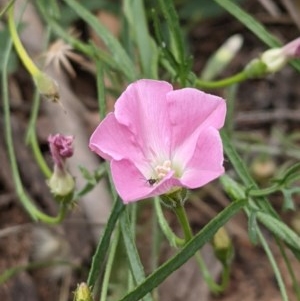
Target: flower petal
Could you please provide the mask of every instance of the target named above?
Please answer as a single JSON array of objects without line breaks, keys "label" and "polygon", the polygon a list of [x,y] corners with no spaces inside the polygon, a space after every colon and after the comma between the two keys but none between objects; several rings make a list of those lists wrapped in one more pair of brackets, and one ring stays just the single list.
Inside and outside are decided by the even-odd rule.
[{"label": "flower petal", "polygon": [[163,81],[149,80],[144,79],[135,82],[127,87],[125,91],[118,100],[115,106],[115,114],[117,121],[128,127],[135,137],[137,142],[145,152],[145,156],[149,159],[155,157],[159,154],[164,157],[168,157],[170,153],[170,132],[171,130],[168,115],[168,110],[166,98],[166,94],[174,88],[168,83]]},{"label": "flower petal", "polygon": [[158,183],[151,185],[148,181],[143,175],[136,167],[131,161],[125,159],[119,161],[111,160],[111,170],[114,183],[117,191],[120,196],[125,204],[160,195],[168,192],[172,188],[176,186],[181,186],[180,181],[177,179],[173,178],[174,172],[170,172],[163,180]]},{"label": "flower petal", "polygon": [[184,172],[180,180],[183,186],[190,188],[195,188],[200,187],[215,179],[224,173],[223,160],[224,160],[222,142],[218,131],[214,128],[210,127],[201,133],[198,139],[194,154],[189,162],[187,162]]},{"label": "flower petal", "polygon": [[220,97],[205,93],[199,90],[192,88],[183,88],[185,89],[176,90],[168,93],[167,97],[170,120],[172,128],[172,149],[176,149],[180,145],[185,143],[186,138],[191,136],[196,131],[200,132],[203,128],[211,126],[217,129],[220,129],[224,123],[226,111],[226,102]]},{"label": "flower petal", "polygon": [[110,160],[114,159],[119,160],[126,158],[135,162],[139,165],[144,165],[144,158],[142,152],[137,144],[133,135],[128,129],[128,128],[118,122],[115,117],[113,113],[109,113],[96,129],[92,135],[90,139],[89,148],[105,159]]},{"label": "flower petal", "polygon": [[179,180],[173,178],[173,172],[171,172],[161,181],[151,186],[149,182],[131,161],[125,159],[119,161],[111,160],[111,167],[112,175],[116,190],[122,199],[125,204],[133,202],[147,198],[157,196],[165,193],[169,191],[172,187],[176,186],[180,186]]}]

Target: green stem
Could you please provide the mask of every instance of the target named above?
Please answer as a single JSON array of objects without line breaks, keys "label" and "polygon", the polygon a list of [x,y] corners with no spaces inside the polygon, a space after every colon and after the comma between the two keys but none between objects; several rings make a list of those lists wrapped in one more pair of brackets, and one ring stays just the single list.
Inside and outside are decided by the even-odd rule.
[{"label": "green stem", "polygon": [[7,269],[0,275],[0,283],[1,285],[13,277],[17,274],[22,272],[25,271],[31,271],[31,270],[44,268],[58,266],[66,265],[75,267],[75,265],[70,262],[65,261],[61,260],[54,260],[56,261],[51,261],[33,262],[29,264],[23,265],[19,265],[15,267]]},{"label": "green stem", "polygon": [[219,213],[200,230],[178,253],[164,263],[155,271],[146,278],[143,283],[130,292],[119,301],[136,301],[141,300],[142,297],[149,292],[150,292],[161,283],[170,275],[179,268],[198,252],[204,245],[210,241],[219,228],[223,226],[229,220],[242,208],[246,206],[247,202],[246,200],[242,200],[237,202],[232,203],[227,207]]},{"label": "green stem", "polygon": [[266,241],[259,228],[257,226],[257,234],[263,248],[268,258],[274,272],[281,294],[282,298],[284,301],[288,301],[289,299],[287,295],[286,289],[280,271],[273,255]]},{"label": "green stem", "polygon": [[267,196],[280,190],[280,189],[279,185],[276,184],[269,187],[263,189],[259,189],[251,190],[246,194],[251,197],[260,197]]},{"label": "green stem", "polygon": [[17,164],[13,142],[11,124],[10,114],[9,99],[8,84],[7,71],[7,66],[12,46],[11,40],[7,45],[4,55],[3,63],[2,84],[3,105],[4,117],[4,124],[5,140],[9,159],[11,167],[13,180],[15,185],[16,192],[22,204],[26,210],[34,220],[39,220],[49,224],[56,224],[62,221],[65,215],[67,208],[63,203],[60,207],[58,215],[55,217],[49,216],[40,211],[33,203],[32,201],[24,190],[19,171]]},{"label": "green stem", "polygon": [[8,25],[11,37],[13,41],[16,50],[18,54],[24,65],[30,74],[34,77],[40,74],[41,72],[33,62],[27,53],[21,42],[15,25],[14,16],[14,5],[13,5],[9,8],[8,13]]},{"label": "green stem", "polygon": [[107,261],[104,275],[102,284],[100,301],[104,301],[107,300],[107,296],[109,285],[109,281],[114,261],[117,248],[119,242],[120,232],[120,227],[117,227],[113,239],[109,252]]},{"label": "green stem", "polygon": [[276,237],[275,238],[279,247],[287,268],[291,277],[293,285],[294,290],[298,301],[300,300],[300,286],[290,262],[288,258],[285,250],[281,241]]},{"label": "green stem", "polygon": [[48,166],[46,162],[39,146],[35,130],[34,132],[31,133],[29,140],[30,145],[34,155],[36,161],[40,169],[46,178],[48,179],[51,177],[52,173],[51,169]]},{"label": "green stem", "polygon": [[188,220],[186,212],[184,206],[180,204],[181,205],[179,205],[175,207],[174,208],[175,213],[181,225],[183,232],[184,232],[185,242],[186,244],[193,236],[192,231]]},{"label": "green stem", "polygon": [[[226,287],[223,283],[220,285],[215,282],[208,269],[203,258],[202,257],[201,252],[199,252],[195,254],[197,263],[198,263],[201,271],[205,280],[208,285],[210,290],[214,293],[218,293],[222,291],[223,286]],[[179,204],[179,205],[173,208],[178,219],[181,225],[182,229],[184,233],[185,241],[187,244],[193,237],[193,235],[192,230],[189,223],[185,209],[183,205]],[[227,277],[225,280],[228,281]]]},{"label": "green stem", "polygon": [[176,247],[180,246],[184,246],[186,240],[179,237],[174,233],[168,224],[163,214],[160,201],[158,197],[157,197],[155,198],[154,199],[154,203],[156,214],[157,219],[161,230],[168,240],[171,245],[172,246]]},{"label": "green stem", "polygon": [[10,7],[14,4],[15,0],[12,0],[10,1],[6,4],[5,5],[1,10],[0,13],[0,19],[2,18],[4,14],[8,11]]},{"label": "green stem", "polygon": [[[159,264],[159,256],[162,236],[160,231],[159,230],[159,223],[157,215],[153,211],[152,218],[152,228],[151,235],[152,239],[151,246],[151,257],[150,255],[151,260],[150,263],[151,271],[155,271],[158,268]],[[159,300],[159,296],[157,287],[152,292],[153,299],[155,300]],[[155,197],[154,202],[156,199]]]},{"label": "green stem", "polygon": [[39,166],[45,177],[49,179],[51,177],[52,173],[52,172],[48,166],[43,156],[37,140],[36,129],[35,130],[36,125],[36,121],[37,119],[40,102],[40,100],[39,93],[35,92],[34,99],[32,107],[30,119],[26,135],[26,142],[30,144],[31,147],[36,161]]},{"label": "green stem", "polygon": [[[242,181],[246,187],[250,187],[255,189],[259,189],[258,188],[257,184],[251,176],[246,166],[234,147],[231,140],[227,135],[226,131],[223,130],[220,132],[223,144],[225,154],[226,154],[234,168],[237,174]],[[253,201],[257,206],[265,212],[267,212],[274,217],[278,217],[278,215],[274,208],[271,205],[266,198],[262,197],[258,198],[255,198]]]},{"label": "green stem", "polygon": [[199,79],[196,80],[195,85],[197,88],[206,89],[214,89],[226,87],[234,84],[242,82],[248,79],[249,79],[249,77],[245,71],[242,71],[232,76],[221,80],[213,81],[206,81]]},{"label": "green stem", "polygon": [[219,287],[220,292],[223,292],[228,286],[230,278],[230,272],[231,270],[230,265],[226,264],[224,265],[223,266],[222,277],[220,286]]}]

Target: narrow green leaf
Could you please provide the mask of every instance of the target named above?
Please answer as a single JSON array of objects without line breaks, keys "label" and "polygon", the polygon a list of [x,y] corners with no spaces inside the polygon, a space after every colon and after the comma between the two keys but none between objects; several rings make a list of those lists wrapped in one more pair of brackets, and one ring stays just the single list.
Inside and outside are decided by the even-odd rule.
[{"label": "narrow green leaf", "polygon": [[243,24],[251,31],[261,40],[269,46],[272,47],[276,47],[280,46],[280,43],[278,39],[267,31],[265,27],[249,14],[239,7],[237,4],[230,0],[213,0],[219,5],[225,9],[226,11],[232,15]]},{"label": "narrow green leaf", "polygon": [[295,250],[300,251],[300,237],[291,229],[284,223],[276,218],[273,217],[263,212],[257,212],[257,219],[266,227],[276,236],[281,239]]},{"label": "narrow green leaf", "polygon": [[78,15],[81,18],[89,25],[93,28],[98,36],[101,37],[107,47],[112,54],[115,61],[120,67],[120,68],[129,81],[133,81],[137,78],[133,63],[117,39],[109,32],[107,28],[100,23],[99,20],[77,1],[73,0],[64,0]]},{"label": "narrow green leaf", "polygon": [[284,282],[282,278],[282,276],[275,259],[273,254],[264,237],[261,232],[259,228],[257,226],[257,234],[263,248],[268,258],[273,270],[279,287],[283,301],[287,301],[289,300],[287,294]]},{"label": "narrow green leaf", "polygon": [[[265,27],[249,14],[239,7],[237,4],[230,0],[213,0],[217,3],[222,7],[229,13],[232,15],[243,24],[259,38],[263,42],[270,47],[280,47],[281,45],[278,39],[268,31]],[[298,71],[300,71],[300,61],[292,61],[290,64]]]},{"label": "narrow green leaf", "polygon": [[[234,147],[232,142],[225,131],[223,130],[221,134],[224,150],[235,170],[238,175],[246,187],[249,188],[258,189],[258,187],[256,183],[250,175],[248,170],[241,158],[236,151]],[[266,198],[260,197],[262,198],[256,198],[255,203],[262,209],[275,217],[279,216],[278,215],[274,209],[269,203]]]},{"label": "narrow green leaf", "polygon": [[281,192],[282,192],[284,197],[283,200],[283,204],[282,208],[284,211],[291,210],[296,210],[296,208],[292,197],[292,193],[291,189],[283,188],[282,187]]},{"label": "narrow green leaf", "polygon": [[222,185],[225,191],[233,201],[239,201],[243,199],[246,199],[246,195],[243,187],[238,183],[231,178],[226,174],[224,174],[224,175],[220,177],[220,182]]},{"label": "narrow green leaf", "polygon": [[[145,279],[145,275],[143,267],[133,238],[132,228],[130,224],[127,211],[125,211],[120,218],[120,223],[122,235],[128,258],[133,276],[135,281],[138,285],[142,283]],[[150,294],[149,294],[144,297],[144,300],[148,300],[148,301],[152,300],[152,298]]]},{"label": "narrow green leaf", "polygon": [[119,216],[125,207],[120,198],[117,198],[115,202],[114,206],[110,215],[101,239],[100,240],[95,253],[92,260],[92,263],[87,282],[88,286],[94,286],[97,279],[100,273],[102,265],[105,260],[107,252],[109,248],[110,242],[111,237]]},{"label": "narrow green leaf", "polygon": [[187,58],[185,51],[184,42],[180,25],[178,15],[175,9],[173,0],[157,0],[160,6],[163,14],[167,22],[167,27],[169,31],[170,35],[170,46],[168,47],[172,52],[172,56],[169,55],[170,58],[174,57],[177,61],[178,65],[177,75],[179,79],[182,86],[186,86],[187,77],[190,70],[189,65],[191,62]]},{"label": "narrow green leaf", "polygon": [[147,21],[145,12],[144,3],[142,0],[138,1],[134,0],[124,0],[124,11],[129,24],[130,24],[130,29],[133,34],[135,40],[139,51],[138,51],[141,61],[142,71],[143,77],[156,79],[158,70],[157,71],[158,63],[158,52],[157,47],[155,43],[150,36]]},{"label": "narrow green leaf", "polygon": [[231,204],[221,212],[213,219],[198,233],[187,243],[185,247],[169,260],[162,265],[153,273],[145,279],[145,281],[134,290],[128,294],[123,298],[119,301],[135,301],[139,300],[146,294],[150,292],[167,278],[171,274],[181,266],[209,241],[211,240],[213,236],[221,226],[222,226],[233,216],[242,208],[246,205],[246,201],[244,199],[243,201],[237,202]]},{"label": "narrow green leaf", "polygon": [[250,240],[254,245],[256,245],[258,241],[257,234],[257,224],[256,215],[256,211],[252,211],[248,210],[250,211],[248,215],[249,216],[248,223],[248,232]]},{"label": "narrow green leaf", "polygon": [[169,28],[171,36],[174,41],[175,45],[175,51],[177,51],[178,56],[176,56],[178,59],[180,64],[184,65],[185,61],[185,54],[183,40],[178,16],[174,6],[174,2],[171,0],[158,0],[160,6]]}]

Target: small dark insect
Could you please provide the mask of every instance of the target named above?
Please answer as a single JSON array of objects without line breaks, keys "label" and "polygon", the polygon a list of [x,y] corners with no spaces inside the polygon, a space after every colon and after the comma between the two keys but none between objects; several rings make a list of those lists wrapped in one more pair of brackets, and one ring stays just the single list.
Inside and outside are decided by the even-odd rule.
[{"label": "small dark insect", "polygon": [[152,186],[159,181],[157,180],[159,179],[151,178],[146,180],[148,181],[147,182]]}]

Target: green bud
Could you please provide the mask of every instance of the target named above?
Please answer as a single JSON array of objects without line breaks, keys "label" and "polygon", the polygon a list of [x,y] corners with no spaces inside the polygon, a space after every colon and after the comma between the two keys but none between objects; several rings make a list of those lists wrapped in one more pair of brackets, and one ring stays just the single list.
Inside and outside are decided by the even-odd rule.
[{"label": "green bud", "polygon": [[58,168],[55,164],[54,169],[54,171],[51,177],[48,181],[48,186],[49,186],[52,193],[56,196],[61,197],[65,197],[73,193],[75,187],[75,183],[74,178],[64,169],[62,169]]},{"label": "green bud", "polygon": [[215,255],[220,261],[223,265],[227,265],[231,263],[233,256],[233,247],[229,236],[227,232],[224,227],[220,227],[222,228],[219,228],[215,235],[214,235],[212,243],[214,248]]},{"label": "green bud", "polygon": [[277,168],[275,161],[272,158],[264,156],[260,156],[255,158],[254,159],[251,163],[250,168],[251,173],[255,179],[256,180],[261,184],[265,184],[269,181],[271,177],[275,175]]},{"label": "green bud", "polygon": [[283,48],[273,48],[275,49],[270,49],[264,52],[261,56],[261,61],[266,65],[268,74],[269,73],[274,73],[280,70],[287,64],[288,60],[288,58],[284,53],[282,49]]},{"label": "green bud", "polygon": [[80,283],[82,284],[78,285],[76,290],[74,294],[74,300],[72,301],[93,301],[93,299],[92,294],[90,289],[87,285],[86,283]]},{"label": "green bud", "polygon": [[38,74],[33,77],[35,84],[40,94],[44,96],[48,99],[54,102],[58,102],[59,98],[58,86],[56,82],[50,77],[45,73],[41,72],[38,73]]}]

